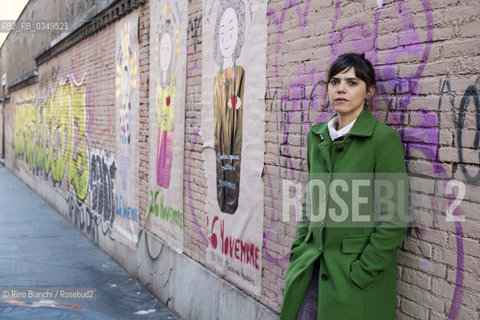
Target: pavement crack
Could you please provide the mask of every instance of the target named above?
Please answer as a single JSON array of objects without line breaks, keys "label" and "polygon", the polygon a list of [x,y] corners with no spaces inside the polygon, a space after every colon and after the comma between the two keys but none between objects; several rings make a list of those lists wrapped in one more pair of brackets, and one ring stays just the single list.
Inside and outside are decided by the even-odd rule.
[{"label": "pavement crack", "polygon": [[170,280],[171,275],[173,270],[173,268],[172,266],[169,270],[168,274],[168,278],[167,278],[166,282],[165,282],[163,287],[166,288]]}]

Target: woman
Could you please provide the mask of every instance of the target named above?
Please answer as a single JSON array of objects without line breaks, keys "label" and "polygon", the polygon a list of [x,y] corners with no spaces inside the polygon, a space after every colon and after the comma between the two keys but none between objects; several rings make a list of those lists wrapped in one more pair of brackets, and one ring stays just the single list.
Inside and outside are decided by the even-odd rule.
[{"label": "woman", "polygon": [[[285,288],[282,310],[280,319],[326,319],[330,320],[363,319],[395,319],[396,293],[396,249],[405,237],[407,222],[405,212],[408,208],[408,187],[403,148],[398,132],[379,122],[366,108],[366,100],[372,97],[375,91],[375,73],[371,63],[361,54],[349,53],[339,56],[329,69],[327,76],[327,90],[330,103],[337,113],[330,121],[312,126],[307,136],[307,164],[309,175],[306,196],[296,238],[292,245],[290,264],[285,276]],[[381,186],[390,186],[390,193],[382,193]]]}]

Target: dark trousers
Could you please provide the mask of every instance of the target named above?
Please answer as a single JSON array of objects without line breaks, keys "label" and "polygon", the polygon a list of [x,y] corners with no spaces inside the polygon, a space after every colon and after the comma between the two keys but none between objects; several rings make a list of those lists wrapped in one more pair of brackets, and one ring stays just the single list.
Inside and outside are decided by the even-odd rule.
[{"label": "dark trousers", "polygon": [[314,264],[312,278],[306,292],[304,296],[299,310],[296,317],[297,320],[317,320],[318,298],[318,293],[319,271],[319,259]]}]

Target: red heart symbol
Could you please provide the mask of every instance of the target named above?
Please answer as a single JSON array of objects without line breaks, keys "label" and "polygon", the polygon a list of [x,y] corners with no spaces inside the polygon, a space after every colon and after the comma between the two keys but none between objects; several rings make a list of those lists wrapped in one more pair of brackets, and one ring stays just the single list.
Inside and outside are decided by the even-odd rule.
[{"label": "red heart symbol", "polygon": [[216,234],[212,234],[211,238],[210,238],[213,250],[214,249],[218,248],[217,247],[217,238]]},{"label": "red heart symbol", "polygon": [[236,107],[237,101],[237,96],[232,96],[231,101],[232,107],[235,111]]},{"label": "red heart symbol", "polygon": [[168,107],[170,104],[170,97],[169,95],[166,99],[166,103]]}]

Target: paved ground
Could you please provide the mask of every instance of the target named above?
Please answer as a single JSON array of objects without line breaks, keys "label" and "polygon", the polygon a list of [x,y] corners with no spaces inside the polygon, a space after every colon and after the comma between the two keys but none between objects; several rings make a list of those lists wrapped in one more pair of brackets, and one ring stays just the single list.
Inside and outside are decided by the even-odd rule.
[{"label": "paved ground", "polygon": [[[143,319],[178,319],[166,308],[127,274],[122,268],[90,242],[63,217],[0,164],[0,319],[10,320],[77,319],[126,319],[130,320]],[[5,298],[11,299],[12,288],[95,288],[97,297],[92,301],[48,299],[47,301],[22,299],[14,301]],[[43,290],[37,291],[44,295],[49,295]]]}]

